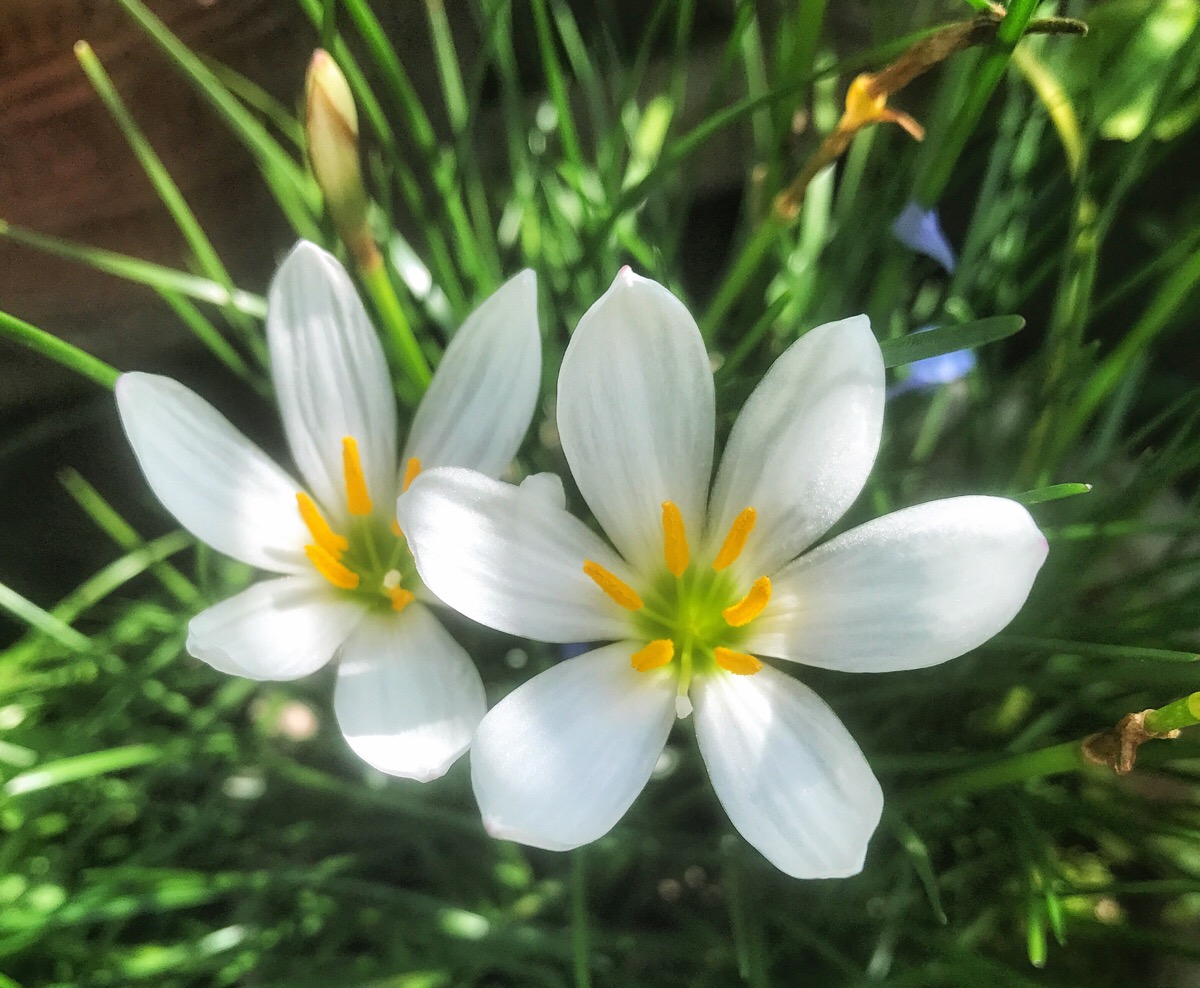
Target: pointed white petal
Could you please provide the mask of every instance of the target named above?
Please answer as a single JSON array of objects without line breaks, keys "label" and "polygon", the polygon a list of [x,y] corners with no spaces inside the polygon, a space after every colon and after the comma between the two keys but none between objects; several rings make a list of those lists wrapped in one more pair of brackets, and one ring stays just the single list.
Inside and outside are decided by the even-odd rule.
[{"label": "pointed white petal", "polygon": [[366,613],[361,603],[318,581],[299,576],[263,581],[199,613],[188,624],[187,652],[219,670],[259,680],[290,680],[309,675],[327,663]]},{"label": "pointed white petal", "polygon": [[508,281],[471,314],[451,342],[418,409],[401,464],[416,456],[424,469],[440,466],[457,466],[475,469],[496,478],[513,459],[527,432],[536,405],[541,379],[541,341],[537,315],[536,274],[527,269]]},{"label": "pointed white petal", "polygon": [[882,814],[883,798],[878,783],[857,745],[835,714],[808,687],[768,666],[753,675],[739,676],[720,672],[695,680],[692,691],[697,739],[716,794],[737,830],[774,865],[793,878],[829,878],[853,875],[861,870],[867,846]]},{"label": "pointed white petal", "polygon": [[396,416],[391,382],[380,343],[351,281],[337,259],[315,245],[302,240],[282,263],[271,285],[268,302],[267,332],[273,378],[283,424],[294,457],[316,498],[340,521],[345,509],[342,437],[351,436],[356,439],[370,495],[377,506],[389,504],[396,491]]},{"label": "pointed white petal", "polygon": [[665,745],[674,717],[675,676],[665,668],[642,674],[631,669],[630,657],[639,644],[623,641],[558,664],[524,684],[494,707],[481,722],[471,753],[472,782],[486,827],[492,836],[552,850],[569,850],[603,836],[619,821],[645,785]]},{"label": "pointed white petal", "polygon": [[661,563],[663,542],[661,503],[670,499],[680,508],[687,530],[698,538],[703,527],[705,498],[710,478],[714,429],[714,396],[711,366],[696,324],[681,302],[660,284],[637,276],[626,268],[580,321],[564,354],[558,385],[557,414],[562,446],[578,487],[599,522],[622,555],[638,570]]},{"label": "pointed white petal", "polygon": [[384,773],[425,782],[441,777],[468,747],[487,706],[479,674],[468,655],[426,607],[414,602],[400,614],[379,612],[367,616],[346,642],[340,657],[334,703],[337,720],[348,743],[358,756]]},{"label": "pointed white petal", "polygon": [[500,631],[545,642],[570,642],[619,638],[629,634],[629,613],[612,602],[582,570],[585,559],[595,561],[629,583],[632,579],[622,560],[579,520],[550,503],[542,490],[513,486],[461,468],[442,468],[422,473],[397,503],[397,517],[414,555],[421,578],[441,601],[472,619]]},{"label": "pointed white petal", "polygon": [[797,560],[774,577],[771,604],[752,626],[748,650],[817,666],[847,671],[878,672],[929,667],[953,658],[985,642],[1009,623],[1024,603],[1047,552],[1047,543],[1027,511],[1016,502],[998,497],[968,496],[926,503],[889,514],[844,533]]},{"label": "pointed white petal", "polygon": [[757,522],[737,569],[749,578],[774,572],[826,532],[859,496],[879,447],[886,382],[880,350],[864,315],[814,328],[780,356],[748,399],[733,428],[719,469],[710,507],[709,552],[716,553],[738,513],[751,506],[757,513]]},{"label": "pointed white petal", "polygon": [[116,396],[122,424],[144,475],[158,499],[188,531],[218,551],[253,566],[275,572],[299,572],[311,569],[302,550],[310,538],[297,510],[296,493],[303,489],[207,402],[181,384],[169,378],[143,373],[125,373],[116,381]]}]

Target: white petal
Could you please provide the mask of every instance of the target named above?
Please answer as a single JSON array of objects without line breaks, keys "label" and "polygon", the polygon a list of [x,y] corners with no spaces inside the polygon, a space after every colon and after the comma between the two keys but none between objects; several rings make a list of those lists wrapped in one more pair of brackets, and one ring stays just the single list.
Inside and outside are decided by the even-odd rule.
[{"label": "white petal", "polygon": [[443,468],[422,473],[397,503],[397,517],[415,557],[420,577],[442,601],[475,621],[504,632],[546,642],[570,642],[621,638],[629,634],[629,614],[608,598],[583,571],[584,560],[593,560],[628,582],[632,579],[624,563],[583,523],[549,501],[540,487],[520,488],[462,468]]},{"label": "white petal", "polygon": [[868,843],[880,819],[883,803],[881,788],[855,742],[835,714],[805,685],[768,666],[748,677],[719,672],[695,680],[691,692],[695,705],[695,733],[715,791],[736,829],[775,866],[793,878],[842,878],[861,871]]},{"label": "white petal", "polygon": [[402,461],[417,456],[423,468],[442,466],[464,466],[494,477],[502,473],[514,457],[527,432],[536,405],[541,379],[541,341],[537,316],[536,275],[527,269],[508,281],[471,314],[451,342],[418,409]]},{"label": "white petal", "polygon": [[201,612],[188,623],[187,652],[220,670],[260,680],[291,680],[310,674],[327,663],[366,613],[361,603],[328,585],[303,577],[289,577],[261,582]]},{"label": "white petal", "polygon": [[641,674],[630,667],[630,656],[638,644],[623,641],[557,664],[518,688],[484,716],[471,752],[472,781],[487,831],[493,836],[551,850],[568,850],[602,837],[619,821],[645,785],[665,745],[674,717],[675,677],[666,669]]},{"label": "white petal", "polygon": [[427,608],[414,602],[401,613],[369,614],[345,644],[339,663],[334,703],[337,720],[350,747],[365,761],[384,773],[425,782],[441,777],[468,747],[487,706],[482,681],[469,656]]},{"label": "white petal", "polygon": [[885,390],[884,370],[880,351],[864,315],[814,328],[779,357],[748,399],[733,428],[719,469],[710,507],[710,551],[716,553],[736,516],[748,506],[756,510],[758,520],[738,566],[741,573],[750,578],[773,573],[827,531],[857,498],[873,464],[880,441]]},{"label": "white petal", "polygon": [[562,446],[578,487],[599,522],[623,556],[638,570],[662,562],[661,504],[669,499],[679,507],[688,530],[698,538],[703,526],[705,499],[711,472],[714,425],[714,396],[711,366],[697,325],[680,301],[658,283],[635,276],[627,267],[580,321],[563,358],[558,387],[557,414]]},{"label": "white petal", "polygon": [[1018,613],[1047,554],[1047,543],[1026,510],[1014,501],[996,497],[970,496],[937,501],[897,511],[846,532],[797,560],[775,576],[770,606],[752,626],[747,650],[832,669],[873,672],[919,668],[939,664],[974,648],[1000,631]]},{"label": "white petal", "polygon": [[528,476],[521,482],[520,487],[522,491],[534,496],[544,498],[548,506],[552,507],[557,510],[565,510],[566,506],[565,490],[561,478],[556,474],[549,471]]},{"label": "white petal", "polygon": [[342,439],[348,435],[356,439],[369,492],[377,507],[390,504],[396,485],[396,415],[391,381],[380,343],[347,273],[333,256],[311,243],[301,241],[287,257],[272,281],[268,302],[267,331],[272,373],[285,431],[295,459],[315,496],[340,521],[345,503]]},{"label": "white petal", "polygon": [[219,551],[252,566],[275,572],[297,572],[310,570],[302,549],[310,539],[298,512],[296,496],[301,487],[209,404],[182,384],[165,377],[142,373],[126,373],[117,380],[116,395],[122,425],[150,487],[161,502],[189,532]]}]

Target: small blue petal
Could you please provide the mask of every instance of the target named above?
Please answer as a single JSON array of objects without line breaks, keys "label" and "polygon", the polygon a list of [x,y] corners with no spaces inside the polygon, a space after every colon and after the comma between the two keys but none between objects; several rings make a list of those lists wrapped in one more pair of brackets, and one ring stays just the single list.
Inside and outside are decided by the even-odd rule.
[{"label": "small blue petal", "polygon": [[[976,367],[977,359],[973,350],[963,349],[919,360],[908,365],[908,374],[904,379],[893,384],[887,391],[887,397],[892,398],[908,392],[952,383],[966,376]],[[915,333],[925,332],[935,327],[925,326],[913,331]]]},{"label": "small blue petal", "polygon": [[930,257],[942,265],[947,272],[953,273],[957,263],[955,255],[941,228],[936,209],[924,210],[915,203],[909,203],[893,223],[892,232],[896,239],[914,251]]}]

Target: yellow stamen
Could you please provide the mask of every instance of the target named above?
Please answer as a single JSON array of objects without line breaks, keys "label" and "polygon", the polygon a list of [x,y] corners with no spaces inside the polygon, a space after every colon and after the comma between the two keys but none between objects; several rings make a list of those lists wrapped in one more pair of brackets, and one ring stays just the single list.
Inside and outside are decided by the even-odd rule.
[{"label": "yellow stamen", "polygon": [[414,593],[402,587],[397,586],[388,590],[387,592],[391,602],[392,609],[398,612],[403,610],[416,598]]},{"label": "yellow stamen", "polygon": [[633,611],[640,610],[644,605],[640,596],[623,581],[601,565],[586,559],[583,566],[583,572],[588,576],[613,600],[623,608]]},{"label": "yellow stamen", "polygon": [[364,476],[356,439],[350,435],[342,439],[343,455],[343,466],[348,509],[352,515],[365,516],[372,512],[373,506]]},{"label": "yellow stamen", "polygon": [[420,459],[416,457],[412,457],[407,460],[402,485],[402,493],[407,491],[410,485],[420,472],[422,468]]},{"label": "yellow stamen", "polygon": [[399,538],[403,538],[404,536],[403,532],[399,524],[398,519],[393,518],[390,527],[392,534]]},{"label": "yellow stamen", "polygon": [[756,519],[756,510],[752,507],[747,507],[736,517],[712,565],[714,570],[720,572],[733,563],[741,554],[746,544],[748,537],[755,525]]},{"label": "yellow stamen", "polygon": [[343,564],[332,554],[320,545],[311,544],[305,547],[306,554],[319,573],[335,586],[343,589],[352,590],[357,588],[359,584],[359,576]]},{"label": "yellow stamen", "polygon": [[733,627],[741,627],[749,623],[762,613],[771,598],[771,582],[767,576],[763,576],[756,580],[749,591],[739,602],[724,609],[722,614],[726,622]]},{"label": "yellow stamen", "polygon": [[349,544],[347,539],[332,530],[309,495],[304,492],[297,492],[296,497],[301,516],[315,543],[326,551],[336,559],[348,548]]},{"label": "yellow stamen", "polygon": [[751,675],[760,671],[763,667],[763,663],[750,654],[739,652],[719,646],[714,649],[714,658],[718,666],[732,673],[739,675]]},{"label": "yellow stamen", "polygon": [[680,510],[673,501],[665,501],[662,505],[662,522],[664,533],[664,555],[667,568],[676,577],[681,576],[688,566],[690,557],[684,522]]},{"label": "yellow stamen", "polygon": [[631,659],[632,668],[639,672],[646,672],[665,665],[671,661],[674,655],[674,644],[669,638],[650,641],[646,646],[632,654]]}]

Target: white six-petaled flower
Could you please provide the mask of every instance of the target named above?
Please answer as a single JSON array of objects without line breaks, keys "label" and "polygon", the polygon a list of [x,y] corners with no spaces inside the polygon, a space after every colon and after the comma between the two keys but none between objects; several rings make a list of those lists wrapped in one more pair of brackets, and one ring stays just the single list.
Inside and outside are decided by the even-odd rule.
[{"label": "white six-petaled flower", "polygon": [[526,270],[505,284],[474,312],[454,337],[415,415],[402,459],[397,460],[397,419],[392,384],[378,338],[346,272],[335,258],[311,243],[301,242],[281,265],[269,291],[267,329],[272,377],[288,444],[306,485],[299,485],[202,398],[172,379],[143,373],[124,373],[115,386],[121,420],[140,466],[157,498],[196,537],[235,559],[282,577],[265,580],[195,616],[189,624],[188,652],[224,672],[260,680],[289,680],[316,671],[340,651],[334,706],[340,727],[353,751],[383,772],[424,781],[439,777],[465,751],[485,708],[484,688],[472,661],[431,612],[394,514],[397,496],[423,468],[458,465],[496,477],[514,457],[532,418],[540,382],[541,354],[534,272]]},{"label": "white six-petaled flower", "polygon": [[863,487],[879,447],[885,391],[881,353],[864,316],[814,328],[776,360],[738,416],[710,491],[715,424],[713,379],[702,337],[684,306],[668,290],[625,269],[579,323],[563,359],[556,402],[561,445],[580,491],[613,547],[566,511],[561,482],[540,474],[515,487],[460,468],[423,472],[400,503],[399,513],[423,581],[447,604],[493,629],[548,642],[609,640],[613,643],[557,665],[516,689],[482,719],[472,750],[472,779],[486,826],[493,835],[549,849],[569,849],[599,838],[619,820],[648,780],[676,718],[694,714],[695,732],[717,796],[741,834],[781,870],[796,877],[835,877],[858,872],[882,809],[882,791],[857,745],[831,710],[806,686],[754,656],[766,656],[844,671],[888,671],[930,666],[960,655],[1004,628],[1021,607],[1046,553],[1046,543],[1023,506],[998,497],[959,497],[908,508],[866,523],[806,552],[848,509]]}]

